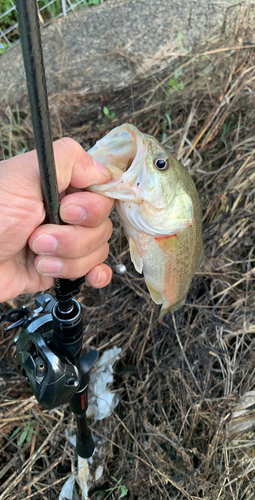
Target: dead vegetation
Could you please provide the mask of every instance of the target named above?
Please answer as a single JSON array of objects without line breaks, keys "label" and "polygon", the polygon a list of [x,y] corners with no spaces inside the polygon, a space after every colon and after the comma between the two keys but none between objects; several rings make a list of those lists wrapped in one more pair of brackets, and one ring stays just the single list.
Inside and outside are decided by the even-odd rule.
[{"label": "dead vegetation", "polygon": [[[98,347],[100,352],[115,345],[122,348],[121,359],[115,368],[114,388],[121,395],[121,401],[111,417],[98,423],[91,422],[94,435],[100,442],[101,456],[95,458],[94,469],[101,463],[104,468],[103,481],[90,490],[90,500],[120,499],[120,491],[115,488],[114,477],[129,489],[127,497],[133,500],[185,499],[230,500],[255,500],[254,367],[255,351],[254,290],[255,124],[254,94],[255,84],[255,48],[251,41],[249,17],[253,11],[252,5],[225,25],[221,38],[215,37],[196,53],[178,57],[168,71],[149,78],[115,94],[101,95],[52,95],[50,101],[54,136],[70,135],[87,148],[110,129],[126,121],[134,123],[144,132],[154,135],[187,166],[197,185],[203,209],[204,262],[194,278],[186,304],[174,317],[167,315],[162,324],[157,323],[159,308],[152,303],[141,276],[134,271],[117,215],[113,213],[114,230],[108,262],[114,268],[119,261],[127,266],[127,273],[122,276],[114,275],[112,282],[105,290],[97,291],[84,287],[78,297],[83,309],[86,328],[84,343]],[[57,499],[62,485],[75,467],[75,451],[66,438],[65,431],[73,426],[68,407],[42,412],[25,380],[19,376],[14,365],[13,331],[6,333],[2,325],[0,341],[1,349],[1,407],[0,440],[2,465],[0,499]],[[1,145],[5,156],[33,147],[32,130],[25,97],[23,103],[2,109]],[[33,301],[33,297],[22,297],[3,305],[4,309]],[[110,120],[103,112],[103,105],[116,115]],[[31,436],[19,444],[20,434],[26,430]]]}]

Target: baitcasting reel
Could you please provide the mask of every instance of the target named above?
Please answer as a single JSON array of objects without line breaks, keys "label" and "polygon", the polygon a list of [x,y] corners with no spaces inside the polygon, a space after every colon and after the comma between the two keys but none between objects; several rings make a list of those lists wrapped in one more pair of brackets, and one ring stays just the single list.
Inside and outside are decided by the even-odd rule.
[{"label": "baitcasting reel", "polygon": [[[20,326],[18,333],[15,339],[16,347],[16,353],[15,357],[19,372],[27,378],[38,402],[46,409],[51,409],[69,402],[72,410],[76,416],[77,424],[77,453],[84,458],[89,458],[94,450],[94,443],[86,419],[86,412],[88,407],[87,398],[87,392],[89,380],[89,373],[98,357],[98,352],[93,350],[80,358],[82,346],[82,333],[81,306],[73,297],[69,296],[70,310],[61,310],[61,302],[57,301],[47,292],[35,299],[36,309],[32,310],[25,307],[2,314],[1,321],[15,321],[7,329],[14,328]],[[73,291],[78,292],[77,287],[85,278],[71,282]]]}]

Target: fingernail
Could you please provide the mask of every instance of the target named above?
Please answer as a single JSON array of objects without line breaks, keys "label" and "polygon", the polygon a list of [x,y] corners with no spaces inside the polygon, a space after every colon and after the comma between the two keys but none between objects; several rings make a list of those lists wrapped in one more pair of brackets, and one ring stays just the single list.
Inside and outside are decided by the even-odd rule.
[{"label": "fingernail", "polygon": [[97,286],[98,285],[105,283],[107,279],[107,275],[105,271],[101,270],[98,274],[96,282]]},{"label": "fingernail", "polygon": [[37,270],[40,274],[48,276],[58,276],[62,266],[62,262],[59,260],[55,258],[47,257],[45,257],[41,259],[37,265]]},{"label": "fingernail", "polygon": [[33,249],[35,253],[42,254],[50,254],[54,253],[57,247],[58,242],[57,241],[52,235],[48,234],[43,234],[36,239],[33,244]]},{"label": "fingernail", "polygon": [[62,211],[61,209],[61,217],[63,221],[67,222],[76,223],[80,222],[85,219],[86,215],[86,211],[85,210],[82,206],[74,204],[71,204],[63,209]]},{"label": "fingernail", "polygon": [[93,158],[94,165],[97,169],[98,170],[102,173],[108,177],[111,175],[109,171],[106,166],[102,164],[94,159]]}]

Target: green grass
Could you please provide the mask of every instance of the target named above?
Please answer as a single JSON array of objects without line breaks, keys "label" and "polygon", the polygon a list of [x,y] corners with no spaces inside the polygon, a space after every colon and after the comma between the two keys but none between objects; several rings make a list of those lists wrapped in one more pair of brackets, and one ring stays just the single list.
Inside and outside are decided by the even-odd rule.
[{"label": "green grass", "polygon": [[[0,26],[1,30],[5,32],[5,31],[16,23],[18,22],[18,17],[17,12],[18,11],[14,10],[4,16],[0,19]],[[7,11],[12,7],[10,0],[2,0],[0,3],[0,15],[4,14]],[[4,39],[0,38],[0,54],[3,54],[8,46]],[[18,38],[17,31],[16,33],[11,32],[7,36],[10,41],[13,42]]]}]

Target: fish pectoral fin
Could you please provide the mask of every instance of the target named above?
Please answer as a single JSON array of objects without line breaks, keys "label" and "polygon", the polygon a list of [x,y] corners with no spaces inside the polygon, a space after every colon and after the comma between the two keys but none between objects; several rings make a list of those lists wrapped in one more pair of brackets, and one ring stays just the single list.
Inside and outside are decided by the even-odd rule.
[{"label": "fish pectoral fin", "polygon": [[154,239],[157,244],[165,254],[172,255],[177,254],[180,248],[179,240],[177,235],[169,235],[171,236],[155,237]]},{"label": "fish pectoral fin", "polygon": [[141,274],[143,269],[143,263],[141,255],[140,255],[136,244],[133,238],[131,237],[128,238],[130,251],[131,259],[134,265],[137,272]]},{"label": "fish pectoral fin", "polygon": [[153,288],[154,287],[147,282],[146,281],[146,285],[148,289],[152,299],[156,304],[162,304],[163,301],[162,294]]}]

